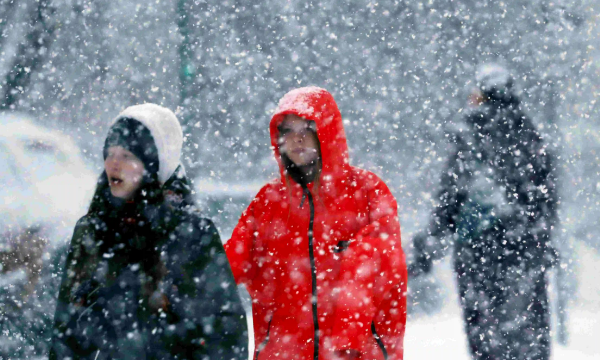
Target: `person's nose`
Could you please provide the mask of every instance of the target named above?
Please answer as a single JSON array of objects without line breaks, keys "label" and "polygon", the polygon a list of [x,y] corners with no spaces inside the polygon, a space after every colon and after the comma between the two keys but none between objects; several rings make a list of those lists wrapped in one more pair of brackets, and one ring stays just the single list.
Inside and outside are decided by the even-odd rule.
[{"label": "person's nose", "polygon": [[299,144],[303,143],[305,137],[303,133],[295,133],[294,138],[294,142],[299,143]]},{"label": "person's nose", "polygon": [[113,171],[119,171],[120,169],[121,163],[119,159],[115,156],[116,157],[111,157],[109,160],[109,168]]}]

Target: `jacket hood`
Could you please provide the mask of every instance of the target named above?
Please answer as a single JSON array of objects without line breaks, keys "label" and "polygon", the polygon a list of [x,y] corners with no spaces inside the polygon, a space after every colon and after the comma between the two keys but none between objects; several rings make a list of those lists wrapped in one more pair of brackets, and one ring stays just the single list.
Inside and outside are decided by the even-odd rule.
[{"label": "jacket hood", "polygon": [[130,118],[136,120],[143,124],[150,132],[158,151],[159,167],[157,174],[159,182],[163,184],[171,177],[180,164],[180,159],[182,151],[183,139],[183,133],[179,122],[173,111],[155,104],[148,103],[138,105],[130,106],[120,113],[111,123],[111,128],[119,119]]},{"label": "jacket hood", "polygon": [[491,63],[482,65],[477,69],[476,78],[476,84],[482,92],[494,106],[513,105],[518,105],[519,101],[514,86],[514,78],[506,68],[498,64]]},{"label": "jacket hood", "polygon": [[316,123],[317,134],[320,144],[322,168],[320,180],[333,180],[342,176],[349,168],[349,159],[347,143],[341,115],[333,96],[327,90],[317,87],[303,87],[291,91],[284,95],[280,101],[270,122],[270,128],[271,144],[274,150],[274,154],[279,166],[282,181],[285,181],[285,167],[282,163],[279,148],[278,140],[279,132],[278,127],[286,115],[293,114]]}]

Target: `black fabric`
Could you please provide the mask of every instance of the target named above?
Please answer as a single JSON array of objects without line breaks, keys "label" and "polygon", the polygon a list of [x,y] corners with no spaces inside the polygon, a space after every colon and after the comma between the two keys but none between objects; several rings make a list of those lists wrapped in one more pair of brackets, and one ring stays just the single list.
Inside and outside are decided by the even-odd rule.
[{"label": "black fabric", "polygon": [[[455,269],[466,334],[473,359],[482,360],[500,360],[519,359],[546,360],[550,359],[551,346],[550,325],[550,308],[548,297],[546,273],[532,270],[522,271],[514,267],[504,272],[481,272],[480,268],[465,266],[480,260],[474,252],[468,250],[466,245],[455,248],[455,254],[459,260],[455,262]],[[494,267],[493,263],[488,270]]]},{"label": "black fabric", "polygon": [[303,166],[299,166],[292,162],[287,155],[281,153],[281,158],[288,175],[297,183],[302,186],[306,186],[314,181],[319,173],[319,162],[320,161],[316,160],[308,164]]},{"label": "black fabric", "polygon": [[511,92],[513,91],[508,91],[501,89],[496,88],[492,88],[492,89],[484,91],[483,94],[489,104],[497,107],[500,106],[511,106],[517,108],[520,104],[520,100]]},{"label": "black fabric", "polygon": [[135,202],[115,201],[106,185],[100,182],[89,213],[77,222],[70,245],[58,300],[50,359],[203,359],[247,359],[247,328],[245,316],[229,264],[216,228],[210,220],[202,218],[193,203],[187,178],[177,171],[158,195]]},{"label": "black fabric", "polygon": [[122,118],[117,121],[110,129],[106,139],[103,151],[104,159],[108,156],[108,149],[112,146],[120,146],[131,152],[143,162],[146,171],[152,174],[156,174],[159,169],[159,154],[153,137],[149,129],[145,127],[142,123],[137,120],[130,118]]}]

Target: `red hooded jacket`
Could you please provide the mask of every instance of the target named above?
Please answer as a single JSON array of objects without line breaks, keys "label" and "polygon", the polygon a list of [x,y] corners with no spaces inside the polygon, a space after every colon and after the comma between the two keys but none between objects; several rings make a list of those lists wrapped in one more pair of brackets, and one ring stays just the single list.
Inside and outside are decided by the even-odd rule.
[{"label": "red hooded jacket", "polygon": [[[254,359],[333,359],[334,350],[357,350],[363,360],[401,360],[403,356],[403,341],[406,318],[406,295],[407,277],[405,257],[402,249],[396,202],[385,183],[372,173],[349,165],[348,151],[341,115],[331,94],[320,88],[309,87],[293,90],[283,97],[270,123],[271,142],[282,176],[264,186],[242,215],[225,249],[237,282],[245,284],[253,300],[255,347]],[[306,191],[285,174],[278,147],[278,126],[287,114],[293,114],[316,122],[321,152],[322,168],[319,180],[309,184]]]}]

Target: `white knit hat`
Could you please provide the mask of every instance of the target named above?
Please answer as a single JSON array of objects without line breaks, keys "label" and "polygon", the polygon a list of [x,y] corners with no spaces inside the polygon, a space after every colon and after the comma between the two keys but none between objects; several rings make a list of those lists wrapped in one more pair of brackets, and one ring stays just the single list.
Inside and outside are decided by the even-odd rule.
[{"label": "white knit hat", "polygon": [[180,164],[183,142],[183,134],[181,126],[175,114],[170,110],[164,107],[150,103],[131,106],[122,111],[112,122],[111,126],[115,124],[118,120],[125,118],[130,118],[138,121],[144,125],[150,132],[157,148],[159,161],[158,179],[162,185],[170,178]]}]

